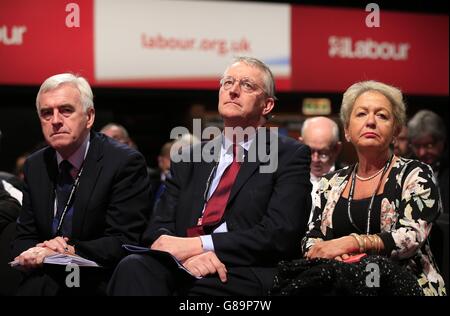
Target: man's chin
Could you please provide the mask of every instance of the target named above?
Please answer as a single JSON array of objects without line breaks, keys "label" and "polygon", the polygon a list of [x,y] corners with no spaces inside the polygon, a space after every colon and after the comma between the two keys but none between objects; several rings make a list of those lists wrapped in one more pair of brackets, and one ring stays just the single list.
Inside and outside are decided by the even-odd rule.
[{"label": "man's chin", "polygon": [[54,140],[47,141],[48,145],[57,151],[63,151],[67,149],[67,148],[71,146],[71,144],[68,140],[64,140],[60,139],[56,140],[52,139]]},{"label": "man's chin", "polygon": [[319,178],[323,176],[324,174],[322,170],[316,171],[317,170],[312,170],[311,172],[315,177]]}]

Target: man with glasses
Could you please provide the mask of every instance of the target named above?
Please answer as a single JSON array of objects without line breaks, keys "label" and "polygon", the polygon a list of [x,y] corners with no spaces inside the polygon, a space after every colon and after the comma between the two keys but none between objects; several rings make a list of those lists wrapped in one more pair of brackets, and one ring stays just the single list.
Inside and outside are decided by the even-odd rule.
[{"label": "man with glasses", "polygon": [[421,110],[415,114],[413,118],[408,123],[408,136],[413,154],[418,160],[428,164],[432,167],[440,189],[444,212],[448,214],[449,210],[448,200],[449,188],[448,184],[449,178],[448,155],[448,148],[446,151],[446,140],[447,134],[445,125],[442,119],[434,112],[427,110]]},{"label": "man with glasses", "polygon": [[341,150],[342,146],[341,142],[339,140],[339,127],[334,121],[326,117],[320,116],[306,119],[302,125],[301,134],[299,141],[309,146],[311,150],[310,179],[313,186],[312,195],[317,188],[317,184],[322,176],[337,169],[335,164]]},{"label": "man with glasses", "polygon": [[447,132],[444,122],[440,116],[433,112],[428,110],[421,110],[416,113],[408,123],[408,137],[413,155],[419,160],[428,164],[433,168],[434,174],[440,191],[444,214],[441,214],[436,220],[429,239],[431,248],[446,284],[448,284],[449,276],[449,248],[448,244],[449,238],[449,220],[448,216],[449,210],[449,181],[448,148],[446,145]]},{"label": "man with glasses", "polygon": [[[273,74],[265,64],[254,58],[240,57],[227,68],[220,83],[218,110],[224,121],[224,132],[211,141],[200,144],[203,153],[212,153],[217,159],[211,160],[176,162],[172,156],[171,169],[171,178],[167,180],[165,192],[154,209],[154,213],[143,239],[144,245],[150,249],[168,252],[179,260],[196,278],[190,278],[170,261],[165,261],[154,252],[146,255],[138,254],[131,255],[121,261],[110,283],[110,295],[266,295],[272,286],[279,261],[300,257],[299,244],[304,235],[311,206],[309,174],[310,155],[309,148],[290,138],[278,135],[263,128],[267,117],[273,109],[275,103]],[[277,167],[270,171],[265,171],[266,162],[260,157],[260,149],[265,153],[272,150],[271,158],[277,159]],[[247,130],[246,137],[240,137],[243,130]],[[261,139],[269,134],[274,136]],[[192,152],[199,148],[194,146]]]}]

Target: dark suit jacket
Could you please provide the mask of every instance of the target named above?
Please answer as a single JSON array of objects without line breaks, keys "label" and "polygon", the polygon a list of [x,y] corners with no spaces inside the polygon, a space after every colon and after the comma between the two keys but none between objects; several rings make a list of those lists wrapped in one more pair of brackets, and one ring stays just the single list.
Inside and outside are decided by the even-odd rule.
[{"label": "dark suit jacket", "polygon": [[18,216],[20,208],[20,203],[7,192],[0,183],[0,234],[2,233],[4,228],[10,224],[11,222],[15,222]]},{"label": "dark suit jacket", "polygon": [[[259,279],[262,284],[271,287],[276,265],[280,260],[296,258],[300,255],[300,241],[304,235],[311,206],[309,173],[310,169],[310,148],[290,138],[279,136],[278,141],[278,169],[273,173],[261,173],[259,167],[264,163],[244,161],[232,189],[224,216],[228,229],[227,233],[213,233],[212,238],[216,254],[229,270],[233,267],[248,267]],[[172,178],[167,181],[167,188],[154,212],[152,219],[143,237],[146,247],[163,234],[185,237],[187,228],[196,225],[198,219],[202,214],[204,193],[207,180],[215,163],[199,162],[181,162],[171,164]],[[251,146],[257,146],[257,138]],[[262,144],[267,147],[269,143]],[[211,142],[217,142],[220,138]]]},{"label": "dark suit jacket", "polygon": [[[95,261],[104,266],[114,266],[125,254],[121,247],[125,243],[138,244],[140,236],[145,227],[150,205],[149,198],[149,182],[144,158],[140,153],[101,134],[91,132],[90,145],[84,164],[84,170],[80,178],[80,183],[75,195],[72,235],[69,244],[75,245],[76,253],[84,257]],[[23,207],[18,220],[17,231],[17,237],[14,243],[13,252],[15,256],[41,242],[52,238],[52,219],[54,215],[54,186],[57,175],[57,163],[54,149],[47,147],[30,156],[25,163],[24,170],[26,187],[24,192]]]}]

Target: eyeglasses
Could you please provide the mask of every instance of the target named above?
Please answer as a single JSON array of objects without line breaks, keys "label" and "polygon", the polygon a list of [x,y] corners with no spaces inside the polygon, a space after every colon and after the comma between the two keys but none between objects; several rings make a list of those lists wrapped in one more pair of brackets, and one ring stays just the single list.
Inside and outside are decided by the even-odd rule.
[{"label": "eyeglasses", "polygon": [[234,85],[237,80],[239,83],[240,89],[246,93],[252,93],[260,89],[266,94],[267,94],[264,89],[257,84],[246,78],[240,79],[239,82],[236,78],[230,77],[225,77],[220,80],[220,85],[226,90],[227,90],[231,89]]},{"label": "eyeglasses", "polygon": [[431,150],[435,148],[437,143],[438,142],[431,142],[429,143],[414,143],[410,144],[410,146],[413,150],[418,151],[423,148],[423,149],[427,150]]},{"label": "eyeglasses", "polygon": [[329,150],[318,150],[311,148],[311,157],[312,157],[316,154],[317,154],[320,161],[324,163],[328,162],[330,160],[331,156],[331,154]]}]

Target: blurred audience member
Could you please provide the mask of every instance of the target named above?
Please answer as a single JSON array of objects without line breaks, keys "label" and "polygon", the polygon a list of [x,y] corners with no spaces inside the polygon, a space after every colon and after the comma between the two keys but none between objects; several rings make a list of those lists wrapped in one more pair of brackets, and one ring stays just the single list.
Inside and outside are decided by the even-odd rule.
[{"label": "blurred audience member", "polygon": [[315,117],[304,120],[299,140],[310,147],[311,151],[311,181],[313,184],[318,182],[322,176],[336,169],[336,160],[341,150],[342,145],[339,139],[339,127],[334,121],[326,117]]},{"label": "blurred audience member", "polygon": [[170,169],[170,153],[172,146],[174,143],[174,141],[169,141],[171,142],[166,142],[161,148],[160,152],[157,159],[158,159],[158,166],[160,173],[160,180],[164,182],[169,175]]},{"label": "blurred audience member", "polygon": [[339,127],[334,121],[326,117],[313,117],[305,120],[302,127],[300,141],[301,142],[309,146],[311,150],[311,163],[310,180],[313,185],[312,194],[314,194],[320,179],[323,175],[341,168],[340,166],[336,166],[336,160],[342,148],[342,144],[339,139]]},{"label": "blurred audience member", "polygon": [[119,142],[127,145],[133,148],[134,144],[131,140],[128,132],[123,126],[116,123],[110,123],[106,125],[99,131],[109,137],[114,139]]},{"label": "blurred audience member", "polygon": [[19,214],[20,208],[21,206],[18,200],[14,198],[0,185],[0,236],[5,227],[12,222],[15,222]]},{"label": "blurred audience member", "polygon": [[434,173],[439,185],[445,214],[449,212],[449,176],[448,153],[448,147],[446,150],[446,143],[447,133],[445,125],[442,119],[434,112],[427,110],[421,110],[415,114],[413,118],[408,123],[408,135],[413,154],[417,159],[430,165],[433,169]]},{"label": "blurred audience member", "polygon": [[[21,203],[22,201],[22,192],[24,188],[24,185],[22,179],[21,179],[15,175],[5,171],[0,171],[0,188],[2,188],[7,191],[10,195],[16,199]],[[0,132],[0,144],[1,144],[2,134],[1,129]],[[1,150],[1,145],[0,147]]]},{"label": "blurred audience member", "polygon": [[[178,152],[182,147],[187,146],[194,145],[200,143],[200,140],[195,136],[191,134],[187,133],[180,137],[179,139],[165,143],[162,147],[160,153],[158,157],[158,165],[160,173],[160,176],[158,184],[155,188],[153,202],[154,206],[160,198],[162,194],[165,190],[165,181],[171,178],[170,170],[171,164],[171,152]],[[152,186],[156,184],[155,182],[152,182]]]},{"label": "blurred audience member", "polygon": [[406,125],[404,125],[401,130],[399,134],[396,138],[393,143],[393,153],[397,156],[405,158],[409,158],[411,155],[408,137],[408,129]]},{"label": "blurred audience member", "polygon": [[23,181],[24,180],[23,167],[26,160],[29,155],[28,153],[25,153],[16,158],[14,173],[16,177]]}]

